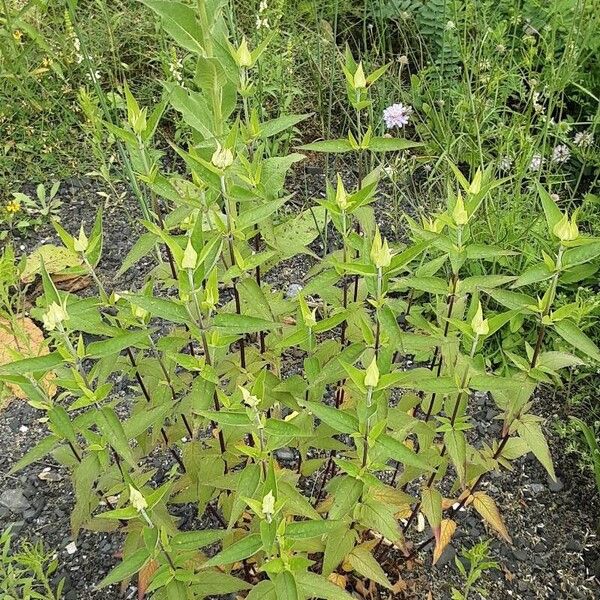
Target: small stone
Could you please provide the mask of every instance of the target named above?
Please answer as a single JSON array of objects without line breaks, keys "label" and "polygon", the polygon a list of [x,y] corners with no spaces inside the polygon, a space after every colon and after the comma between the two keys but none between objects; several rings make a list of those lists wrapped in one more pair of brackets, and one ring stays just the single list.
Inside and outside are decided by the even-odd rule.
[{"label": "small stone", "polygon": [[77,551],[77,546],[75,542],[71,542],[65,546],[65,549],[68,554],[71,555],[75,554]]},{"label": "small stone", "polygon": [[564,484],[562,480],[561,479],[557,477],[557,478],[558,479],[554,480],[549,476],[548,477],[548,486],[551,492],[559,492],[564,488]]},{"label": "small stone", "polygon": [[284,462],[290,462],[294,461],[296,457],[294,452],[289,448],[281,448],[275,451],[275,455],[278,460]]},{"label": "small stone", "polygon": [[574,539],[570,539],[567,543],[565,547],[567,551],[577,552],[581,552],[583,549],[583,545],[578,541]]},{"label": "small stone", "polygon": [[530,484],[526,484],[523,489],[526,491],[530,492],[532,495],[536,495],[543,492],[546,489],[544,485],[539,483],[532,483]]},{"label": "small stone", "polygon": [[0,496],[0,504],[1,504],[13,512],[16,513],[22,512],[30,508],[30,504],[24,495],[22,489],[18,488],[16,489],[9,489],[4,491]]},{"label": "small stone", "polygon": [[62,475],[54,471],[53,472],[50,468],[46,468],[37,475],[40,480],[51,482],[58,482],[63,479]]},{"label": "small stone", "polygon": [[289,300],[290,299],[296,298],[303,288],[303,286],[297,283],[291,283],[288,287],[286,291],[286,296]]},{"label": "small stone", "polygon": [[25,433],[29,431],[29,428],[27,426],[23,425],[21,425],[19,429],[19,430],[21,433]]},{"label": "small stone", "polygon": [[513,550],[512,553],[515,558],[520,561],[524,562],[528,560],[529,556],[527,552],[523,550]]},{"label": "small stone", "polygon": [[542,542],[540,541],[533,546],[533,551],[539,553],[545,552],[547,550],[546,545]]}]

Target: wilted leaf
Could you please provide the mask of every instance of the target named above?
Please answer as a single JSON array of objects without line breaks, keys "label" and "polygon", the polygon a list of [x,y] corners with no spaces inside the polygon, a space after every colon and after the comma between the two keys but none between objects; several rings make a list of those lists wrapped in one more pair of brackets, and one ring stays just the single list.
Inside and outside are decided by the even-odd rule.
[{"label": "wilted leaf", "polygon": [[[31,319],[24,317],[9,321],[0,317],[0,366],[8,364],[18,359],[16,353],[20,354],[22,358],[30,358],[49,354],[43,333]],[[51,383],[54,378],[54,374],[50,373],[43,378],[42,383],[47,394],[51,397],[56,393],[56,387]],[[18,385],[7,382],[6,384],[15,397],[24,399],[28,397]]]},{"label": "wilted leaf", "polygon": [[433,564],[435,564],[440,557],[444,550],[451,540],[457,526],[456,522],[450,519],[442,519],[440,527],[440,534],[439,539],[436,543],[433,555]]},{"label": "wilted leaf", "polygon": [[[27,258],[25,267],[21,275],[21,280],[26,283],[33,281],[36,275],[40,272],[40,268],[42,261],[49,275],[59,274],[66,275],[65,271],[81,265],[83,260],[75,253],[64,247],[60,247],[49,244],[46,244],[33,251]],[[83,271],[72,274],[71,276],[79,276]]]},{"label": "wilted leaf", "polygon": [[493,499],[483,492],[475,492],[473,495],[473,506],[486,522],[492,526],[507,542],[512,543],[512,540],[509,534]]}]

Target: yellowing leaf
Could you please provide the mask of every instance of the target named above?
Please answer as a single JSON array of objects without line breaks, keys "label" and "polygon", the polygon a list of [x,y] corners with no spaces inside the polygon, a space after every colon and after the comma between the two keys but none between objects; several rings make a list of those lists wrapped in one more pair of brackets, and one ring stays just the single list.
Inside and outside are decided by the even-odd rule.
[{"label": "yellowing leaf", "polygon": [[436,543],[433,555],[433,564],[435,564],[440,557],[444,550],[451,540],[457,526],[456,522],[450,519],[443,519],[440,526],[440,535],[439,539]]},{"label": "yellowing leaf", "polygon": [[[0,318],[0,366],[13,362],[20,358],[30,358],[49,354],[42,332],[31,319],[24,317],[11,320]],[[56,393],[56,387],[50,383],[55,376],[49,374],[41,381],[50,398]],[[28,397],[18,385],[7,382],[7,386],[15,397],[24,399]]]},{"label": "yellowing leaf", "polygon": [[25,267],[21,276],[22,282],[31,282],[40,271],[41,262],[43,261],[46,271],[50,274],[62,274],[68,269],[81,266],[82,262],[78,255],[66,248],[49,244],[41,246],[35,250],[28,256]]},{"label": "yellowing leaf", "polygon": [[505,540],[512,544],[512,540],[508,532],[497,507],[493,499],[483,492],[475,492],[473,495],[473,506],[486,522],[490,524]]}]

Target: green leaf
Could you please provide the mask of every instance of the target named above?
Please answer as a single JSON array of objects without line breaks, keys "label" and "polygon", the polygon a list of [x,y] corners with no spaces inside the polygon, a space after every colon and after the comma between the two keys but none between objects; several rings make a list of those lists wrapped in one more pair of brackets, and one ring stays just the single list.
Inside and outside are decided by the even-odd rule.
[{"label": "green leaf", "polygon": [[137,412],[122,425],[127,439],[132,439],[137,437],[146,431],[152,426],[160,427],[167,416],[171,414],[173,410],[173,405],[167,401],[149,410],[145,406],[143,410]]},{"label": "green leaf", "polygon": [[140,548],[115,567],[98,585],[99,590],[112,584],[120,582],[139,572],[150,558],[150,552],[145,548]]},{"label": "green leaf", "polygon": [[191,7],[172,0],[140,0],[160,16],[165,30],[174,38],[174,40],[184,48],[198,55],[204,55],[205,52],[201,41],[203,40],[203,33],[196,20],[195,12]]},{"label": "green leaf", "polygon": [[239,334],[254,333],[269,330],[274,328],[276,324],[271,321],[256,317],[232,313],[223,313],[215,315],[213,322],[214,326],[226,329],[232,333]]},{"label": "green leaf", "polygon": [[201,567],[205,568],[230,564],[243,560],[252,556],[262,548],[262,543],[260,534],[254,533],[247,536],[229,546],[204,563]]},{"label": "green leaf", "polygon": [[277,600],[299,600],[298,588],[293,574],[290,571],[286,570],[276,575],[274,581],[275,591]]},{"label": "green leaf", "polygon": [[528,295],[511,291],[485,288],[484,291],[500,304],[512,310],[519,310],[524,312],[527,314],[531,314],[532,310],[525,307],[529,306],[537,306],[537,301],[532,297]]},{"label": "green leaf", "polygon": [[220,540],[227,532],[224,530],[212,530],[208,529],[206,530],[190,531],[182,532],[175,534],[171,540],[171,545],[175,551],[195,550],[212,544]]},{"label": "green leaf", "polygon": [[353,596],[321,575],[320,575],[308,571],[296,574],[296,578],[301,590],[307,598],[319,598],[325,600],[352,600]]},{"label": "green leaf", "polygon": [[552,277],[553,273],[544,262],[542,262],[529,268],[517,278],[511,287],[516,288],[546,280]]},{"label": "green leaf", "polygon": [[0,366],[0,379],[6,376],[35,374],[48,372],[59,366],[63,363],[63,359],[57,351],[46,355],[30,358],[23,359]]},{"label": "green leaf", "polygon": [[145,329],[125,333],[106,340],[93,342],[86,347],[86,356],[93,358],[101,358],[107,356],[119,354],[124,349],[132,347],[145,348],[149,346],[148,338],[152,331],[151,329]]},{"label": "green leaf", "polygon": [[363,482],[348,476],[344,476],[338,480],[334,492],[334,498],[332,506],[329,512],[329,518],[336,520],[340,519],[353,510],[361,495],[363,490]]},{"label": "green leaf", "polygon": [[431,471],[432,467],[424,460],[416,454],[404,444],[391,436],[386,434],[382,434],[377,439],[376,445],[385,451],[389,458],[391,458],[405,465],[413,467],[425,471]]},{"label": "green leaf", "polygon": [[108,443],[130,466],[135,467],[136,463],[126,435],[119,419],[113,409],[109,407],[104,407],[97,412],[97,423],[103,435]]},{"label": "green leaf", "polygon": [[354,570],[361,575],[379,584],[390,590],[392,587],[385,573],[382,568],[369,550],[361,546],[357,546],[348,556],[348,560]]},{"label": "green leaf", "polygon": [[304,431],[296,425],[290,422],[271,418],[266,420],[265,425],[265,431],[270,435],[284,437],[305,437],[310,436],[312,432],[310,430]]},{"label": "green leaf", "polygon": [[426,517],[433,531],[439,533],[439,530],[442,518],[442,495],[438,490],[430,487],[423,488],[421,499],[421,510]]},{"label": "green leaf", "polygon": [[529,448],[551,476],[553,480],[557,480],[547,442],[538,421],[522,418],[518,422],[517,427],[517,431],[520,437],[525,440]]},{"label": "green leaf", "polygon": [[198,595],[193,598],[202,598],[208,596],[220,596],[231,595],[242,590],[250,589],[251,585],[240,579],[229,574],[221,572],[217,570],[204,571],[206,572],[194,573],[192,592]]},{"label": "green leaf", "polygon": [[59,437],[55,435],[50,435],[42,440],[31,449],[18,461],[12,466],[8,474],[11,475],[23,469],[33,463],[43,458],[55,449],[60,441]]},{"label": "green leaf", "polygon": [[269,580],[263,580],[254,586],[250,591],[245,600],[277,600],[275,589],[273,582]]},{"label": "green leaf", "polygon": [[259,127],[260,134],[260,138],[265,139],[282,132],[289,128],[294,126],[310,117],[310,114],[304,114],[302,115],[284,115],[274,119],[261,123]]},{"label": "green leaf", "polygon": [[466,441],[464,433],[462,431],[452,430],[444,433],[444,441],[449,455],[457,471],[461,483],[465,482],[466,470]]},{"label": "green leaf", "polygon": [[547,224],[549,233],[553,236],[553,231],[556,224],[562,219],[563,215],[551,196],[538,181],[536,184],[541,201]]},{"label": "green leaf", "polygon": [[421,146],[424,144],[400,138],[372,137],[368,145],[368,150],[375,152],[380,152],[399,151]]},{"label": "green leaf", "polygon": [[340,526],[340,521],[328,519],[329,520],[312,520],[292,522],[286,526],[285,535],[286,539],[298,540],[319,537],[328,534]]},{"label": "green leaf", "polygon": [[300,150],[331,153],[340,153],[349,152],[353,150],[352,146],[347,139],[337,139],[333,140],[327,140],[319,141],[307,144],[300,147]]},{"label": "green leaf", "polygon": [[71,421],[67,412],[63,407],[56,405],[49,410],[47,414],[54,431],[65,439],[74,444],[76,443],[76,434]]},{"label": "green leaf", "polygon": [[341,409],[337,409],[318,402],[307,401],[306,405],[312,413],[322,421],[337,431],[349,434],[356,433],[359,427],[357,418]]},{"label": "green leaf", "polygon": [[600,350],[596,344],[571,321],[566,319],[561,321],[553,323],[554,328],[559,335],[566,341],[595,362],[600,362]]},{"label": "green leaf", "polygon": [[157,238],[153,233],[147,232],[141,235],[136,241],[126,256],[121,266],[117,272],[116,278],[119,278],[140,260],[148,254],[156,246]]},{"label": "green leaf", "polygon": [[131,304],[139,307],[145,310],[153,316],[158,317],[176,323],[184,324],[190,321],[190,317],[183,305],[167,299],[137,294],[125,293],[121,295],[128,300]]},{"label": "green leaf", "polygon": [[360,506],[360,524],[379,533],[392,542],[397,542],[403,539],[401,532],[392,507],[377,501],[370,499]]}]

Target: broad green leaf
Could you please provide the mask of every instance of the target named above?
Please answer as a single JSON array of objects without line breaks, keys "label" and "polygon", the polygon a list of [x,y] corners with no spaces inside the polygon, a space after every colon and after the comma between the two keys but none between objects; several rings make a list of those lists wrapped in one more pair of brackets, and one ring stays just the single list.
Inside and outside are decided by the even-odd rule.
[{"label": "broad green leaf", "polygon": [[103,435],[110,446],[114,449],[116,453],[124,459],[130,466],[135,467],[136,463],[126,435],[121,422],[112,408],[106,406],[96,412],[97,418],[97,423]]},{"label": "broad green leaf", "polygon": [[171,545],[175,551],[195,550],[212,544],[222,539],[226,532],[225,530],[199,530],[197,531],[189,531],[176,533],[171,540]]},{"label": "broad green leaf", "polygon": [[285,537],[290,539],[297,540],[318,537],[328,534],[340,526],[340,522],[338,521],[327,519],[329,520],[312,520],[292,522],[286,526]]},{"label": "broad green leaf", "polygon": [[439,538],[440,528],[442,517],[442,494],[436,489],[431,487],[427,487],[423,489],[421,497],[421,510],[427,519],[435,535],[436,540]]},{"label": "broad green leaf", "polygon": [[552,236],[555,225],[562,219],[563,215],[551,196],[538,181],[536,184],[541,201],[548,228],[548,231]]},{"label": "broad green leaf", "polygon": [[239,334],[253,333],[270,330],[275,327],[275,323],[271,321],[256,317],[245,315],[241,315],[233,313],[222,313],[216,315],[213,321],[214,326],[225,329],[232,333]]},{"label": "broad green leaf", "polygon": [[385,573],[382,568],[369,550],[362,546],[357,546],[347,557],[348,561],[352,567],[358,574],[379,584],[390,590],[392,587]]},{"label": "broad green leaf", "polygon": [[321,403],[307,401],[306,405],[312,413],[322,421],[340,433],[352,434],[358,432],[358,420],[352,415],[341,409],[337,409]]},{"label": "broad green leaf", "polygon": [[149,346],[148,338],[152,331],[151,329],[145,329],[143,330],[131,331],[106,340],[93,342],[86,347],[86,356],[93,358],[100,358],[111,355],[118,354],[123,350],[131,347],[146,348]]},{"label": "broad green leaf", "polygon": [[399,151],[421,146],[424,144],[400,138],[374,137],[369,140],[368,149],[373,152],[380,152]]},{"label": "broad green leaf", "polygon": [[[553,327],[562,338],[593,361],[600,362],[600,350],[597,345],[570,320],[565,319],[561,321],[553,323]],[[1,367],[0,372],[1,375]]]},{"label": "broad green leaf", "polygon": [[49,354],[36,357],[23,359],[0,366],[0,380],[3,376],[22,375],[35,374],[48,372],[62,364],[63,360],[61,356],[58,352],[53,352]]},{"label": "broad green leaf", "polygon": [[50,435],[43,439],[30,450],[18,461],[12,466],[8,474],[11,475],[23,469],[31,464],[40,460],[46,456],[56,448],[60,441],[59,437],[55,435]]},{"label": "broad green leaf", "polygon": [[234,563],[250,557],[257,553],[262,547],[261,535],[256,533],[248,535],[229,546],[201,565],[202,569],[214,566],[220,566]]},{"label": "broad green leaf", "polygon": [[145,548],[140,548],[131,555],[127,557],[110,572],[98,585],[99,590],[112,584],[120,582],[129,578],[133,575],[139,572],[150,558],[150,552]]},{"label": "broad green leaf", "polygon": [[261,123],[259,127],[260,137],[263,139],[276,135],[286,130],[307,119],[311,115],[307,114],[301,115],[284,115],[268,121]]},{"label": "broad green leaf", "polygon": [[302,591],[309,598],[319,598],[325,600],[352,600],[353,596],[321,575],[308,571],[296,574],[297,581]]},{"label": "broad green leaf", "polygon": [[349,152],[353,150],[352,146],[347,139],[336,139],[334,140],[327,140],[319,141],[307,144],[300,147],[300,150],[317,152],[336,153],[340,153]]},{"label": "broad green leaf", "polygon": [[424,460],[404,444],[391,436],[386,434],[382,434],[377,439],[376,445],[385,451],[388,457],[407,466],[413,467],[425,471],[431,471],[432,467]]},{"label": "broad green leaf", "polygon": [[557,480],[552,460],[546,439],[541,429],[539,422],[532,420],[522,418],[517,425],[517,431],[519,435],[528,445],[531,451],[545,468],[553,480]]},{"label": "broad green leaf", "polygon": [[195,12],[192,7],[172,0],[140,0],[160,16],[165,30],[174,38],[174,40],[184,48],[198,55],[204,55],[205,51],[202,43],[203,37],[203,33],[196,20]]},{"label": "broad green leaf", "polygon": [[298,588],[293,574],[290,571],[286,570],[276,575],[274,581],[275,591],[277,600],[299,600]]}]

